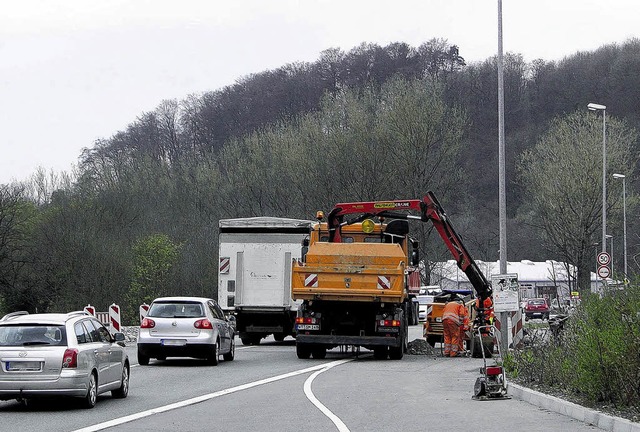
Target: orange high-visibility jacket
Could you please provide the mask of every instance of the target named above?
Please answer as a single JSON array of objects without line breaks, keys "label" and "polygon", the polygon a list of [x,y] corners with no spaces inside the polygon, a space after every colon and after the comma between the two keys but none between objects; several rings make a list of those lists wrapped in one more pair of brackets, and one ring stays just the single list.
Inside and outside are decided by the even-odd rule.
[{"label": "orange high-visibility jacket", "polygon": [[469,325],[469,320],[468,311],[466,307],[462,304],[456,301],[451,301],[446,303],[444,308],[442,317],[443,321],[448,320],[455,322],[459,326],[463,326],[466,330]]},{"label": "orange high-visibility jacket", "polygon": [[[488,319],[494,317],[494,312],[492,298],[488,297],[483,301],[483,305],[482,307],[484,310],[485,319]],[[480,300],[478,297],[476,300],[476,309],[477,311],[480,307]]]}]

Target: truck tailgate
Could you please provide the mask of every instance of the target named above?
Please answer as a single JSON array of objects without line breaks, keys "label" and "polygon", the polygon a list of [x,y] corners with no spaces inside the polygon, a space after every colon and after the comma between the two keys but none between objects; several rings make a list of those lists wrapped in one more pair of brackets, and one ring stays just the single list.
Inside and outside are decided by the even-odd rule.
[{"label": "truck tailgate", "polygon": [[292,295],[294,299],[313,299],[359,301],[402,302],[406,295],[404,287],[405,283],[406,256],[398,244],[362,243],[315,243],[310,246],[305,263],[294,262],[292,273]]}]

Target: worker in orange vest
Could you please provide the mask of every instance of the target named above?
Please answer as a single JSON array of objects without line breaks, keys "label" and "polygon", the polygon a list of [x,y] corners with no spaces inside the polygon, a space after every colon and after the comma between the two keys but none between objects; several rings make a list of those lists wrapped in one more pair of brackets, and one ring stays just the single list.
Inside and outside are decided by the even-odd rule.
[{"label": "worker in orange vest", "polygon": [[477,297],[475,307],[478,314],[483,313],[484,319],[484,325],[492,325],[495,317],[494,313],[493,302],[491,297],[487,297],[482,304],[482,312],[481,309],[480,302],[480,298]]},{"label": "worker in orange vest", "polygon": [[447,302],[443,310],[442,320],[444,339],[444,356],[455,357],[464,354],[463,335],[469,328],[469,318],[467,309],[464,305],[463,299],[457,297],[457,299]]}]

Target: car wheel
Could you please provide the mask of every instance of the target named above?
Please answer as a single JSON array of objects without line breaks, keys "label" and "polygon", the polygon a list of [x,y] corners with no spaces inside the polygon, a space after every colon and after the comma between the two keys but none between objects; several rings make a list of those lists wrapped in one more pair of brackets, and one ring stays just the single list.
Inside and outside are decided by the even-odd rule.
[{"label": "car wheel", "polygon": [[137,355],[139,365],[144,366],[148,365],[150,360],[149,356],[146,355],[139,349],[138,348]]},{"label": "car wheel", "polygon": [[248,337],[242,337],[241,340],[243,344],[243,345],[247,345],[247,346],[252,344],[252,338]]},{"label": "car wheel", "polygon": [[206,359],[208,364],[213,366],[217,366],[219,362],[219,342],[215,342],[217,343],[211,347],[210,355]]},{"label": "car wheel", "polygon": [[123,367],[121,381],[121,386],[117,389],[112,391],[112,397],[117,398],[126,398],[128,394],[129,388],[129,381],[130,377],[129,370],[129,364],[125,363]]},{"label": "car wheel", "polygon": [[232,361],[234,360],[235,352],[235,342],[232,338],[231,343],[231,344],[229,352],[223,355],[223,359],[226,361]]},{"label": "car wheel", "polygon": [[82,403],[85,408],[90,409],[95,407],[97,400],[97,380],[95,372],[92,372],[89,377],[88,387],[86,396],[83,398]]}]

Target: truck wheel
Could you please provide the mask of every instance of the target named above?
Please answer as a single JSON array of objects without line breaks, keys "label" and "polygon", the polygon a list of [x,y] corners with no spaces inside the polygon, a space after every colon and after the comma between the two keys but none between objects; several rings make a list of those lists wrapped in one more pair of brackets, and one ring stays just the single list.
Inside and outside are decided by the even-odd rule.
[{"label": "truck wheel", "polygon": [[427,343],[432,347],[434,347],[436,343],[440,341],[440,339],[438,336],[429,335],[426,339]]},{"label": "truck wheel", "polygon": [[275,333],[274,336],[275,341],[280,342],[284,341],[285,337],[285,334],[283,333]]},{"label": "truck wheel", "polygon": [[309,359],[311,355],[311,347],[305,344],[297,343],[296,344],[296,353],[298,358],[301,359]]},{"label": "truck wheel", "polygon": [[389,358],[393,360],[399,360],[403,358],[404,352],[403,345],[399,346],[401,347],[389,347]]},{"label": "truck wheel", "polygon": [[374,354],[373,352],[374,359],[379,360],[384,360],[387,358],[388,352],[388,347],[386,346],[375,346],[373,350]]},{"label": "truck wheel", "polygon": [[326,357],[326,348],[323,346],[317,346],[312,349],[312,355],[314,359],[325,359]]}]

